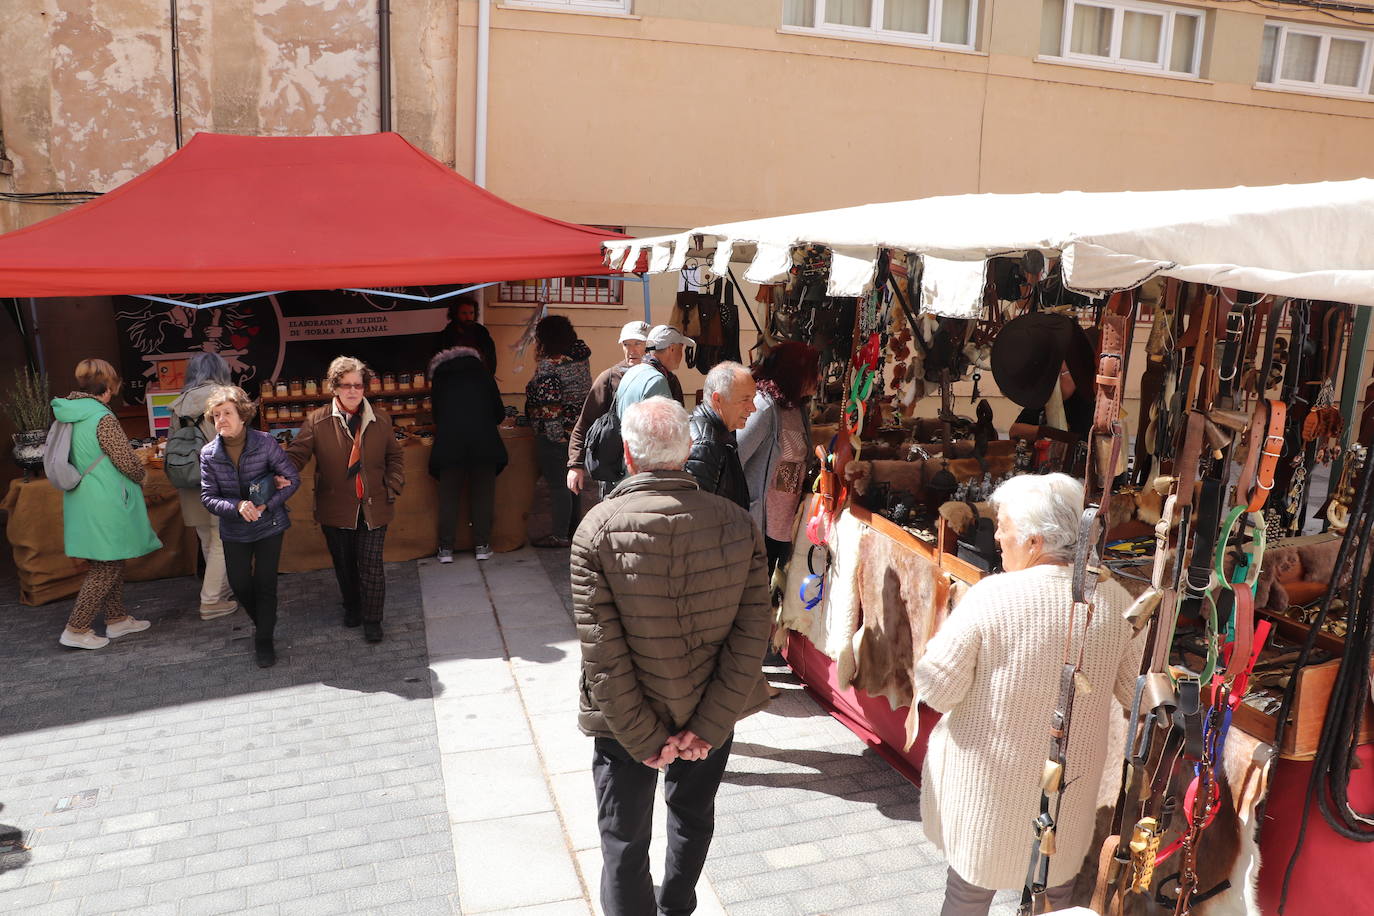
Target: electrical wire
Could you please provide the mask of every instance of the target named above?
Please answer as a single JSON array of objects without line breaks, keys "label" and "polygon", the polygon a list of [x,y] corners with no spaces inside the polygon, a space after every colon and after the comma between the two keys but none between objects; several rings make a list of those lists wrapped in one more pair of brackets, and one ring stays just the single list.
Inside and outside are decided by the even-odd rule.
[{"label": "electrical wire", "polygon": [[15,203],[22,203],[55,206],[67,206],[84,203],[102,196],[103,192],[82,190],[77,191],[17,192],[8,192],[0,191],[0,201]]}]

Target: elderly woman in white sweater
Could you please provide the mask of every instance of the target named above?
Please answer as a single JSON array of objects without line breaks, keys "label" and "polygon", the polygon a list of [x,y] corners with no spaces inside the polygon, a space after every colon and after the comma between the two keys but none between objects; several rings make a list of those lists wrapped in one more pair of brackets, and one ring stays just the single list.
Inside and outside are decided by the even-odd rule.
[{"label": "elderly woman in white sweater", "polygon": [[[945,852],[949,865],[943,916],[986,914],[996,891],[1024,886],[1035,820],[1040,811],[1040,780],[1049,745],[1049,722],[1056,705],[1072,605],[1071,579],[1084,493],[1082,484],[1062,474],[1018,476],[1002,484],[992,496],[998,512],[996,535],[1006,572],[986,578],[972,588],[930,642],[914,673],[918,698],[944,715],[932,732],[923,769],[921,808],[926,835]],[[1051,859],[1047,894],[1051,910],[1069,906],[1072,884],[1091,843],[1097,794],[1105,763],[1112,695],[1129,704],[1134,690],[1141,650],[1123,616],[1131,600],[1123,588],[1109,579],[1098,586],[1083,655],[1083,671],[1092,692],[1080,689],[1075,696],[1065,775],[1066,786],[1057,824],[1057,852]],[[1083,632],[1081,614],[1074,625],[1074,653]]]}]

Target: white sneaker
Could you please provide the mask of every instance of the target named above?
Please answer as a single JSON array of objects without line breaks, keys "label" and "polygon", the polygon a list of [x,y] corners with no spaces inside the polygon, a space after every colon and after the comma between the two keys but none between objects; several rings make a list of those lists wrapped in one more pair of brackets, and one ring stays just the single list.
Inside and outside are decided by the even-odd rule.
[{"label": "white sneaker", "polygon": [[106,626],[106,635],[110,640],[128,634],[146,630],[152,625],[149,621],[134,618],[130,615],[122,619]]},{"label": "white sneaker", "polygon": [[475,546],[475,558],[480,561],[490,560],[492,556],[492,550],[490,546],[484,544]]},{"label": "white sneaker", "polygon": [[109,639],[98,635],[93,632],[77,633],[65,627],[59,639],[61,645],[74,648],[91,649],[99,649],[109,644]]},{"label": "white sneaker", "polygon": [[446,548],[440,548],[437,553],[437,559],[440,564],[451,564],[453,561],[453,553],[452,549]]}]

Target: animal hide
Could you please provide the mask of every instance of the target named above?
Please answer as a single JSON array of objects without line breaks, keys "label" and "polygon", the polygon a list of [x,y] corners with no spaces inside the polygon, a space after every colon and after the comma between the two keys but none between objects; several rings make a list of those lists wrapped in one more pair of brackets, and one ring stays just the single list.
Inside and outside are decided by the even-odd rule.
[{"label": "animal hide", "polygon": [[[1191,916],[1262,916],[1256,900],[1256,883],[1261,863],[1256,839],[1258,809],[1267,794],[1273,748],[1235,727],[1228,734],[1218,774],[1221,792],[1217,813],[1212,823],[1201,833],[1197,862],[1199,895],[1221,887],[1205,900],[1192,904]],[[1108,767],[1100,790],[1096,837],[1090,849],[1100,850],[1109,830],[1120,773],[1120,749],[1124,746],[1125,718],[1124,714],[1113,719]],[[1175,894],[1180,851],[1159,866],[1149,895],[1127,895],[1123,916],[1153,916],[1173,909],[1160,907],[1156,901],[1161,888]],[[1182,813],[1182,800],[1194,773],[1189,765],[1178,768],[1167,790],[1178,801],[1179,809],[1161,843],[1161,850],[1176,840],[1186,823]],[[1075,881],[1074,903],[1089,904],[1096,878],[1097,859],[1090,854]]]},{"label": "animal hide", "polygon": [[906,747],[908,751],[916,738],[917,711],[913,704],[912,671],[915,663],[923,656],[926,644],[947,615],[949,590],[946,578],[932,561],[871,529],[866,532],[858,566],[858,590],[862,624],[854,636],[855,669],[852,685],[872,695],[886,698],[893,710],[910,707],[906,729]]},{"label": "animal hide", "polygon": [[[807,560],[812,544],[804,535],[794,538],[792,558],[788,568],[787,582],[777,620],[779,626],[802,633],[819,649],[837,663],[837,677],[841,687],[847,686],[854,669],[853,636],[860,624],[857,585],[858,559],[862,550],[861,541],[865,532],[873,533],[847,511],[842,511],[837,518],[829,551],[830,565],[824,572],[824,591],[822,601],[813,609],[806,609],[799,595],[803,581],[809,573]],[[818,574],[827,552],[819,548],[814,552]],[[810,496],[803,503],[809,507]]]}]

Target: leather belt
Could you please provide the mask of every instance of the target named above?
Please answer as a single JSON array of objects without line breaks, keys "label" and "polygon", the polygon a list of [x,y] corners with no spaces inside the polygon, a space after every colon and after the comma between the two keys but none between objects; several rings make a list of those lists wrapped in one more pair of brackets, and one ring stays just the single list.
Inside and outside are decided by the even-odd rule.
[{"label": "leather belt", "polygon": [[1246,499],[1246,512],[1260,512],[1274,487],[1275,475],[1284,448],[1287,408],[1283,402],[1270,399],[1262,399],[1257,402],[1251,419],[1246,446],[1246,460],[1236,484],[1236,502]]}]

